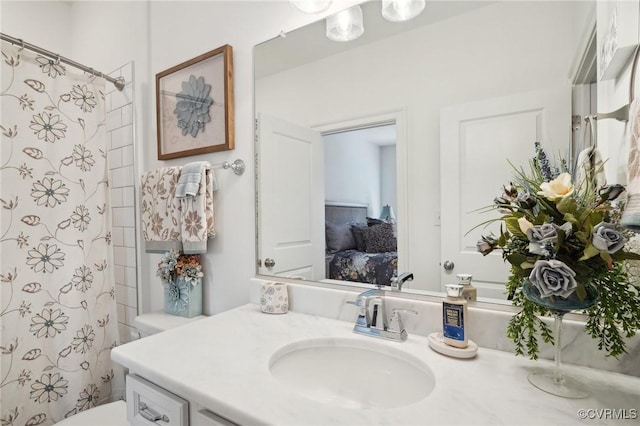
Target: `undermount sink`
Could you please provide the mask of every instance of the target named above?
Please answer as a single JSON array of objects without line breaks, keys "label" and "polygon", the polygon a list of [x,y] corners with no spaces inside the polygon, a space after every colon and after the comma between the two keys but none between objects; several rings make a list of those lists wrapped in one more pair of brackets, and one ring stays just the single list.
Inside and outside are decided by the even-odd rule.
[{"label": "undermount sink", "polygon": [[299,394],[316,401],[348,408],[389,408],[400,407],[420,401],[429,395],[435,387],[435,378],[430,368],[418,358],[391,347],[374,342],[366,342],[359,339],[335,339],[325,338],[299,341],[285,346],[272,355],[270,362],[270,373],[282,383],[296,390]]}]

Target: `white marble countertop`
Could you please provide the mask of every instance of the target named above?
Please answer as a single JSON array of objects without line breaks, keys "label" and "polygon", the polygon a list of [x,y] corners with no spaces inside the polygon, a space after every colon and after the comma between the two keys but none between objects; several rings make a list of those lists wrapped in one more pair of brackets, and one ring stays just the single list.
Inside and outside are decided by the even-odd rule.
[{"label": "white marble countertop", "polygon": [[[244,425],[263,424],[286,425],[402,425],[473,425],[612,424],[611,416],[623,415],[636,418],[626,420],[623,424],[640,424],[640,378],[575,366],[566,366],[564,371],[587,384],[594,394],[590,398],[574,400],[549,395],[533,387],[527,380],[528,373],[543,368],[552,368],[552,361],[533,361],[502,351],[480,348],[476,359],[460,360],[446,357],[430,350],[426,337],[410,335],[407,341],[400,343],[352,334],[353,323],[293,312],[282,315],[262,314],[257,305],[249,304],[187,325],[117,347],[111,352],[113,360],[145,378],[184,398],[197,403],[224,417]],[[422,400],[404,407],[385,409],[351,409],[324,404],[308,399],[275,379],[268,370],[271,355],[287,344],[306,339],[327,337],[363,339],[402,350],[424,361],[434,372],[436,384],[432,393]],[[582,420],[579,416],[580,409],[587,410],[590,418]],[[607,420],[607,410],[627,410],[610,412]]]}]

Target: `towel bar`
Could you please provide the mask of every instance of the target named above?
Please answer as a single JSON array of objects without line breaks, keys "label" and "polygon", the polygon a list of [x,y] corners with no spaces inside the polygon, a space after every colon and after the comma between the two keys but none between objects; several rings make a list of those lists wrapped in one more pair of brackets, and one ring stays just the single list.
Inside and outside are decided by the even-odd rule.
[{"label": "towel bar", "polygon": [[213,168],[220,169],[218,168],[227,169],[232,169],[235,174],[237,175],[241,175],[244,173],[245,169],[245,165],[244,161],[240,159],[236,159],[233,163],[229,163],[228,161],[225,161],[219,164],[215,164],[210,167]]}]

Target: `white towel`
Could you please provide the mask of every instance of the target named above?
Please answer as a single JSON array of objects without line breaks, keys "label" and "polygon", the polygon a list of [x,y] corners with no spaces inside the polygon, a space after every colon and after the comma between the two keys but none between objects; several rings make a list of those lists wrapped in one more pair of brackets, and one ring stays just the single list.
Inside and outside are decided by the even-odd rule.
[{"label": "white towel", "polygon": [[640,106],[637,100],[634,100],[630,107],[630,121],[631,135],[627,174],[627,201],[620,222],[623,227],[639,232],[640,230]]},{"label": "white towel", "polygon": [[142,230],[146,252],[165,252],[171,249],[182,250],[180,222],[181,218],[180,203],[175,197],[175,189],[180,173],[180,167],[168,167],[151,171],[144,174],[141,179],[141,210]]},{"label": "white towel", "polygon": [[215,237],[213,210],[213,185],[214,175],[213,170],[207,170],[205,167],[202,171],[201,182],[205,183],[200,185],[196,196],[180,198],[181,214],[181,235],[183,251],[187,254],[201,254],[207,252],[207,241],[209,237]]},{"label": "white towel", "polygon": [[[604,185],[606,181],[604,171],[604,164],[598,149],[592,146],[581,151],[578,155],[574,169],[574,184],[578,191],[583,191],[589,188],[599,188]],[[588,186],[587,183],[587,179],[589,179]]]},{"label": "white towel", "polygon": [[179,180],[176,186],[176,198],[182,198],[188,196],[196,196],[202,182],[204,182],[202,178],[206,169],[210,167],[210,163],[206,161],[202,161],[196,162],[189,163],[182,167],[180,174]]}]

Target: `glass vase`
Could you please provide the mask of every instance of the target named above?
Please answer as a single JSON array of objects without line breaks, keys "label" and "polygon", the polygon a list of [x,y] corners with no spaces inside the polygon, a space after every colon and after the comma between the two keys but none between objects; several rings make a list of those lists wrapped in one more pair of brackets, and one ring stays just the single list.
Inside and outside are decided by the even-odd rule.
[{"label": "glass vase", "polygon": [[540,373],[533,372],[528,375],[529,382],[537,388],[550,394],[567,398],[579,399],[589,397],[591,392],[584,384],[574,378],[568,376],[563,373],[561,357],[562,347],[561,335],[563,318],[565,314],[575,310],[588,308],[597,302],[598,296],[595,288],[589,285],[585,285],[586,294],[584,298],[580,299],[575,292],[566,299],[559,297],[551,297],[543,298],[536,287],[526,279],[522,289],[526,298],[530,301],[550,310],[554,319],[553,333],[554,339],[554,370]]},{"label": "glass vase", "polygon": [[200,279],[196,280],[196,285],[193,285],[189,282],[185,281],[181,275],[164,284],[164,311],[170,314],[190,318],[202,314],[202,284]]}]

